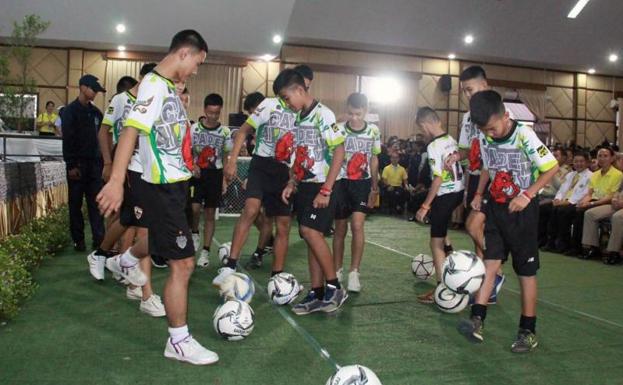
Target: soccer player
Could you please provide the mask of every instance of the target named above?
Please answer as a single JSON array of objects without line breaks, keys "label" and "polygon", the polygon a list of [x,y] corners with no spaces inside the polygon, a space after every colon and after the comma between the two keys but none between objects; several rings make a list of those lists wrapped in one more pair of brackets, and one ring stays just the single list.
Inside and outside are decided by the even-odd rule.
[{"label": "soccer player", "polygon": [[[194,268],[194,249],[190,230],[184,210],[187,198],[188,180],[191,176],[192,157],[190,153],[190,143],[185,140],[187,128],[187,115],[173,82],[183,82],[198,71],[199,65],[205,61],[208,49],[207,44],[198,32],[184,29],[173,37],[168,53],[152,72],[147,75],[140,84],[137,99],[124,124],[124,129],[118,143],[110,179],[98,196],[101,210],[107,215],[119,209],[123,196],[124,177],[138,138],[139,142],[139,154],[143,170],[142,178],[145,182],[145,206],[148,213],[149,243],[149,252],[165,257],[169,260],[169,275],[164,290],[164,303],[169,326],[169,335],[164,352],[165,357],[198,365],[212,364],[218,361],[218,355],[201,346],[191,335],[187,326],[188,284]],[[135,252],[138,247],[144,247],[144,237],[134,246],[119,256],[107,259],[106,265],[109,270],[116,272],[133,283],[146,279],[140,270]]]},{"label": "soccer player", "polygon": [[231,132],[228,127],[221,125],[219,120],[224,101],[219,94],[208,94],[204,100],[204,119],[194,124],[191,129],[192,145],[194,164],[195,185],[192,201],[193,217],[192,230],[195,249],[199,251],[199,225],[202,207],[204,211],[205,218],[203,239],[203,248],[197,262],[198,267],[208,267],[210,248],[215,228],[215,218],[216,210],[220,204],[224,187],[223,172],[223,164],[232,147]]},{"label": "soccer player", "polygon": [[[457,154],[459,149],[456,141],[443,129],[441,120],[435,111],[428,107],[422,107],[417,111],[416,123],[426,134],[430,141],[427,147],[428,159],[431,171],[432,184],[425,199],[416,214],[416,219],[423,223],[428,215],[430,222],[430,245],[435,267],[437,283],[441,282],[442,265],[446,257],[444,245],[448,229],[448,224],[453,212],[462,203],[464,187],[462,167],[458,162],[454,162],[449,170],[445,166],[446,159]],[[417,300],[422,303],[433,303],[434,289],[418,296]]]},{"label": "soccer player", "polygon": [[[485,136],[480,144],[483,164],[481,178],[472,205],[477,211],[484,200],[488,201],[484,208],[486,212],[484,261],[486,270],[485,278],[472,306],[470,319],[459,323],[459,331],[475,342],[483,342],[483,328],[487,313],[487,304],[494,287],[495,277],[502,263],[507,260],[509,251],[512,255],[512,266],[519,278],[522,308],[517,337],[511,347],[512,352],[523,353],[532,351],[538,344],[536,334],[537,274],[539,266],[538,239],[539,201],[535,197],[558,171],[558,163],[549,150],[539,139],[532,129],[511,119],[506,111],[500,95],[494,91],[488,90],[475,93],[470,100],[470,115],[473,122],[478,126]],[[484,199],[485,187],[490,178],[491,182]]]},{"label": "soccer player", "polygon": [[339,125],[341,131],[345,132],[346,137],[344,142],[345,158],[341,170],[337,188],[341,189],[340,200],[337,204],[335,219],[335,231],[333,239],[333,251],[337,276],[340,277],[343,263],[345,243],[345,237],[348,230],[348,219],[350,216],[350,226],[352,234],[351,249],[351,262],[348,277],[348,291],[355,292],[361,292],[360,273],[360,267],[365,244],[364,231],[364,226],[366,215],[374,205],[378,196],[378,160],[377,156],[381,150],[380,129],[375,125],[365,121],[368,107],[367,97],[361,93],[353,93],[347,98],[348,120],[344,123]]}]

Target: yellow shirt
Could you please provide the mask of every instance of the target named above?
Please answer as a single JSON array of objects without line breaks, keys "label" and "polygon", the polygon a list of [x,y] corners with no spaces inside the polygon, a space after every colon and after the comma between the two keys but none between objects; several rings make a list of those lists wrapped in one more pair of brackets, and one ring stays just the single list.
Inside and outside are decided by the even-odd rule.
[{"label": "yellow shirt", "polygon": [[389,185],[395,187],[401,187],[403,184],[403,180],[407,180],[407,174],[405,168],[399,165],[395,166],[390,164],[383,169],[382,175],[382,179],[386,180]]},{"label": "yellow shirt", "polygon": [[[54,124],[58,116],[57,114],[53,112],[54,113],[48,114],[47,111],[42,113],[37,117],[36,123],[45,123],[44,125],[39,128],[39,132],[46,133],[55,133]],[[52,126],[51,128],[49,125],[50,123]]]},{"label": "yellow shirt", "polygon": [[623,180],[623,173],[614,167],[612,165],[605,175],[602,175],[601,170],[594,172],[591,177],[589,184],[589,188],[593,190],[592,199],[598,200],[617,192]]}]

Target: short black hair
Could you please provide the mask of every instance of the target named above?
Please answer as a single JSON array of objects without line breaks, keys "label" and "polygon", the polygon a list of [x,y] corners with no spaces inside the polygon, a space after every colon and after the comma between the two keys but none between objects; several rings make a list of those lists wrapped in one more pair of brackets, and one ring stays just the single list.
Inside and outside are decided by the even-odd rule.
[{"label": "short black hair", "polygon": [[153,71],[153,70],[157,65],[157,63],[153,62],[149,62],[151,63],[146,63],[142,66],[140,70],[139,75],[143,77],[149,73]]},{"label": "short black hair", "polygon": [[590,160],[589,154],[585,151],[581,150],[577,150],[579,151],[574,152],[573,157],[578,156],[582,157],[586,160]]},{"label": "short black hair", "polygon": [[278,95],[281,90],[288,87],[295,85],[299,85],[305,89],[306,89],[305,82],[303,77],[300,73],[293,69],[285,69],[279,73],[273,84],[273,91],[275,95]]},{"label": "short black hair", "polygon": [[460,82],[461,81],[465,81],[475,79],[481,79],[485,80],[487,79],[485,70],[480,66],[475,65],[469,67],[462,71],[462,72],[459,77]]},{"label": "short black hair", "polygon": [[305,64],[301,64],[294,67],[294,70],[300,73],[304,78],[308,80],[313,81],[314,77],[314,74],[312,68]]},{"label": "short black hair", "polygon": [[46,108],[51,104],[53,106],[55,106],[55,103],[53,101],[49,100],[48,100],[45,105],[46,107]]},{"label": "short black hair", "polygon": [[191,29],[187,29],[179,32],[175,34],[171,42],[169,49],[169,53],[175,52],[181,48],[186,47],[190,47],[200,51],[208,52],[208,47],[207,43],[204,39],[196,30]]},{"label": "short black hair", "polygon": [[215,93],[211,93],[206,96],[204,100],[204,108],[208,106],[223,106],[223,99],[220,95]]},{"label": "short black hair", "polygon": [[352,107],[355,108],[364,108],[364,109],[368,107],[368,99],[365,94],[356,92],[349,95],[347,99],[347,105]]},{"label": "short black hair", "polygon": [[616,154],[616,153],[612,147],[608,146],[601,146],[597,148],[597,153],[601,150],[603,149],[609,151],[610,154],[613,158]]},{"label": "short black hair", "polygon": [[438,115],[435,111],[435,110],[429,107],[421,107],[417,110],[416,117],[416,124],[420,125],[423,121],[427,120],[431,120],[434,122],[439,122],[440,120],[439,116]]},{"label": "short black hair", "polygon": [[118,81],[116,87],[116,89],[117,93],[121,93],[129,90],[135,86],[138,82],[137,80],[130,76],[122,76]]},{"label": "short black hair", "polygon": [[249,111],[252,109],[256,108],[265,98],[265,97],[262,93],[258,92],[254,92],[252,93],[247,95],[245,99],[243,104],[243,108],[245,111]]},{"label": "short black hair", "polygon": [[493,115],[502,116],[505,112],[505,108],[500,94],[492,90],[487,90],[478,92],[472,96],[469,103],[470,109],[470,117],[472,122],[481,127],[486,126]]}]

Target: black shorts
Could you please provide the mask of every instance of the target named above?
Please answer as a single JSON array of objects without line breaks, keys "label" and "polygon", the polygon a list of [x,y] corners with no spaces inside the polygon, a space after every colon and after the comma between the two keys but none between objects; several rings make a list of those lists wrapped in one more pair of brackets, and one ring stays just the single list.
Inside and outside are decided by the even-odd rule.
[{"label": "black shorts", "polygon": [[202,204],[205,208],[215,208],[220,207],[222,197],[223,169],[202,169],[199,178],[192,178],[191,199],[192,203]]},{"label": "black shorts", "polygon": [[[480,179],[480,175],[473,175],[469,174],[469,181],[465,191],[466,197],[466,207],[465,218],[469,215],[473,209],[471,207],[471,203],[473,200],[477,191],[478,186]],[[484,214],[485,210],[486,200],[482,199],[480,212]],[[487,191],[489,184],[487,184],[484,191]]]},{"label": "black shorts", "polygon": [[430,233],[431,238],[442,238],[447,235],[448,225],[454,211],[463,201],[464,191],[445,194],[440,196],[436,196],[431,205],[431,208],[429,212],[429,217],[431,226]]},{"label": "black shorts", "polygon": [[281,198],[281,194],[289,179],[289,169],[287,165],[277,161],[273,158],[261,157],[253,154],[249,167],[246,192],[246,198],[255,198],[261,200],[265,210],[266,215],[270,217],[279,216],[290,216],[291,212],[291,205],[283,202]]},{"label": "black shorts", "polygon": [[512,262],[514,270],[518,276],[535,276],[539,267],[538,239],[539,205],[538,200],[534,199],[524,210],[514,213],[509,213],[507,204],[501,204],[490,201],[485,207],[485,213],[486,217],[484,234],[485,240],[484,260],[501,260],[505,262],[508,258],[509,251],[512,255]]},{"label": "black shorts", "polygon": [[336,203],[340,198],[340,194],[339,189],[334,189],[330,198],[328,207],[324,208],[313,208],[313,201],[319,192],[323,183],[299,183],[296,194],[294,198],[294,206],[299,226],[304,226],[325,233],[331,228],[334,219]]},{"label": "black shorts", "polygon": [[347,219],[354,212],[361,212],[367,215],[370,211],[367,205],[369,196],[371,189],[371,179],[356,180],[342,179],[335,182],[334,190],[339,190],[339,195],[337,199],[335,213],[335,219]]},{"label": "black shorts", "polygon": [[150,254],[160,256],[167,259],[184,259],[193,256],[195,252],[190,230],[185,213],[188,189],[188,181],[168,184],[156,184],[146,183],[146,196],[144,203],[150,213],[148,224],[149,233],[148,237],[149,249]]},{"label": "black shorts", "polygon": [[120,224],[126,227],[134,226],[147,228],[147,214],[148,210],[145,210],[144,203],[145,197],[147,196],[146,189],[148,183],[143,180],[140,173],[134,171],[128,170],[124,186],[124,197],[120,213]]}]

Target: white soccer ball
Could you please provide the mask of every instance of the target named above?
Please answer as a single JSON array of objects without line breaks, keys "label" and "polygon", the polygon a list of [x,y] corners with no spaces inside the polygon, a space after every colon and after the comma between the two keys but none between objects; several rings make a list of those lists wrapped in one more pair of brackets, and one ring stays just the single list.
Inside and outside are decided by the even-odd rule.
[{"label": "white soccer ball", "polygon": [[478,291],[484,279],[485,273],[485,268],[484,264],[476,254],[470,251],[463,250],[453,252],[449,255],[444,263],[442,271],[442,282],[451,290],[460,294],[473,294]]},{"label": "white soccer ball", "polygon": [[431,256],[424,254],[419,254],[413,257],[411,265],[412,271],[416,278],[420,280],[426,280],[435,274],[435,268],[433,260]]},{"label": "white soccer ball", "polygon": [[382,385],[377,376],[369,368],[359,365],[342,366],[333,376],[328,379],[325,385]]},{"label": "white soccer ball", "polygon": [[234,341],[241,340],[250,335],[254,327],[254,313],[250,305],[244,302],[235,300],[231,300],[226,302],[217,308],[214,314],[213,319],[214,328],[217,333],[224,338],[230,341]]},{"label": "white soccer ball", "polygon": [[224,266],[227,262],[228,257],[229,259],[231,248],[231,242],[228,242],[221,244],[219,248],[218,249],[218,255],[219,259]]},{"label": "white soccer ball", "polygon": [[292,274],[283,272],[270,278],[267,285],[267,290],[269,298],[274,304],[281,305],[285,305],[294,301],[302,290],[303,288]]},{"label": "white soccer ball", "polygon": [[469,295],[465,294],[460,294],[453,291],[449,289],[441,282],[437,287],[434,293],[434,301],[440,311],[447,313],[456,313],[460,312],[465,309],[468,304],[469,300]]},{"label": "white soccer ball", "polygon": [[237,300],[250,303],[255,291],[254,284],[251,278],[246,274],[235,272],[225,278],[219,289],[219,293],[226,301],[231,300]]}]

